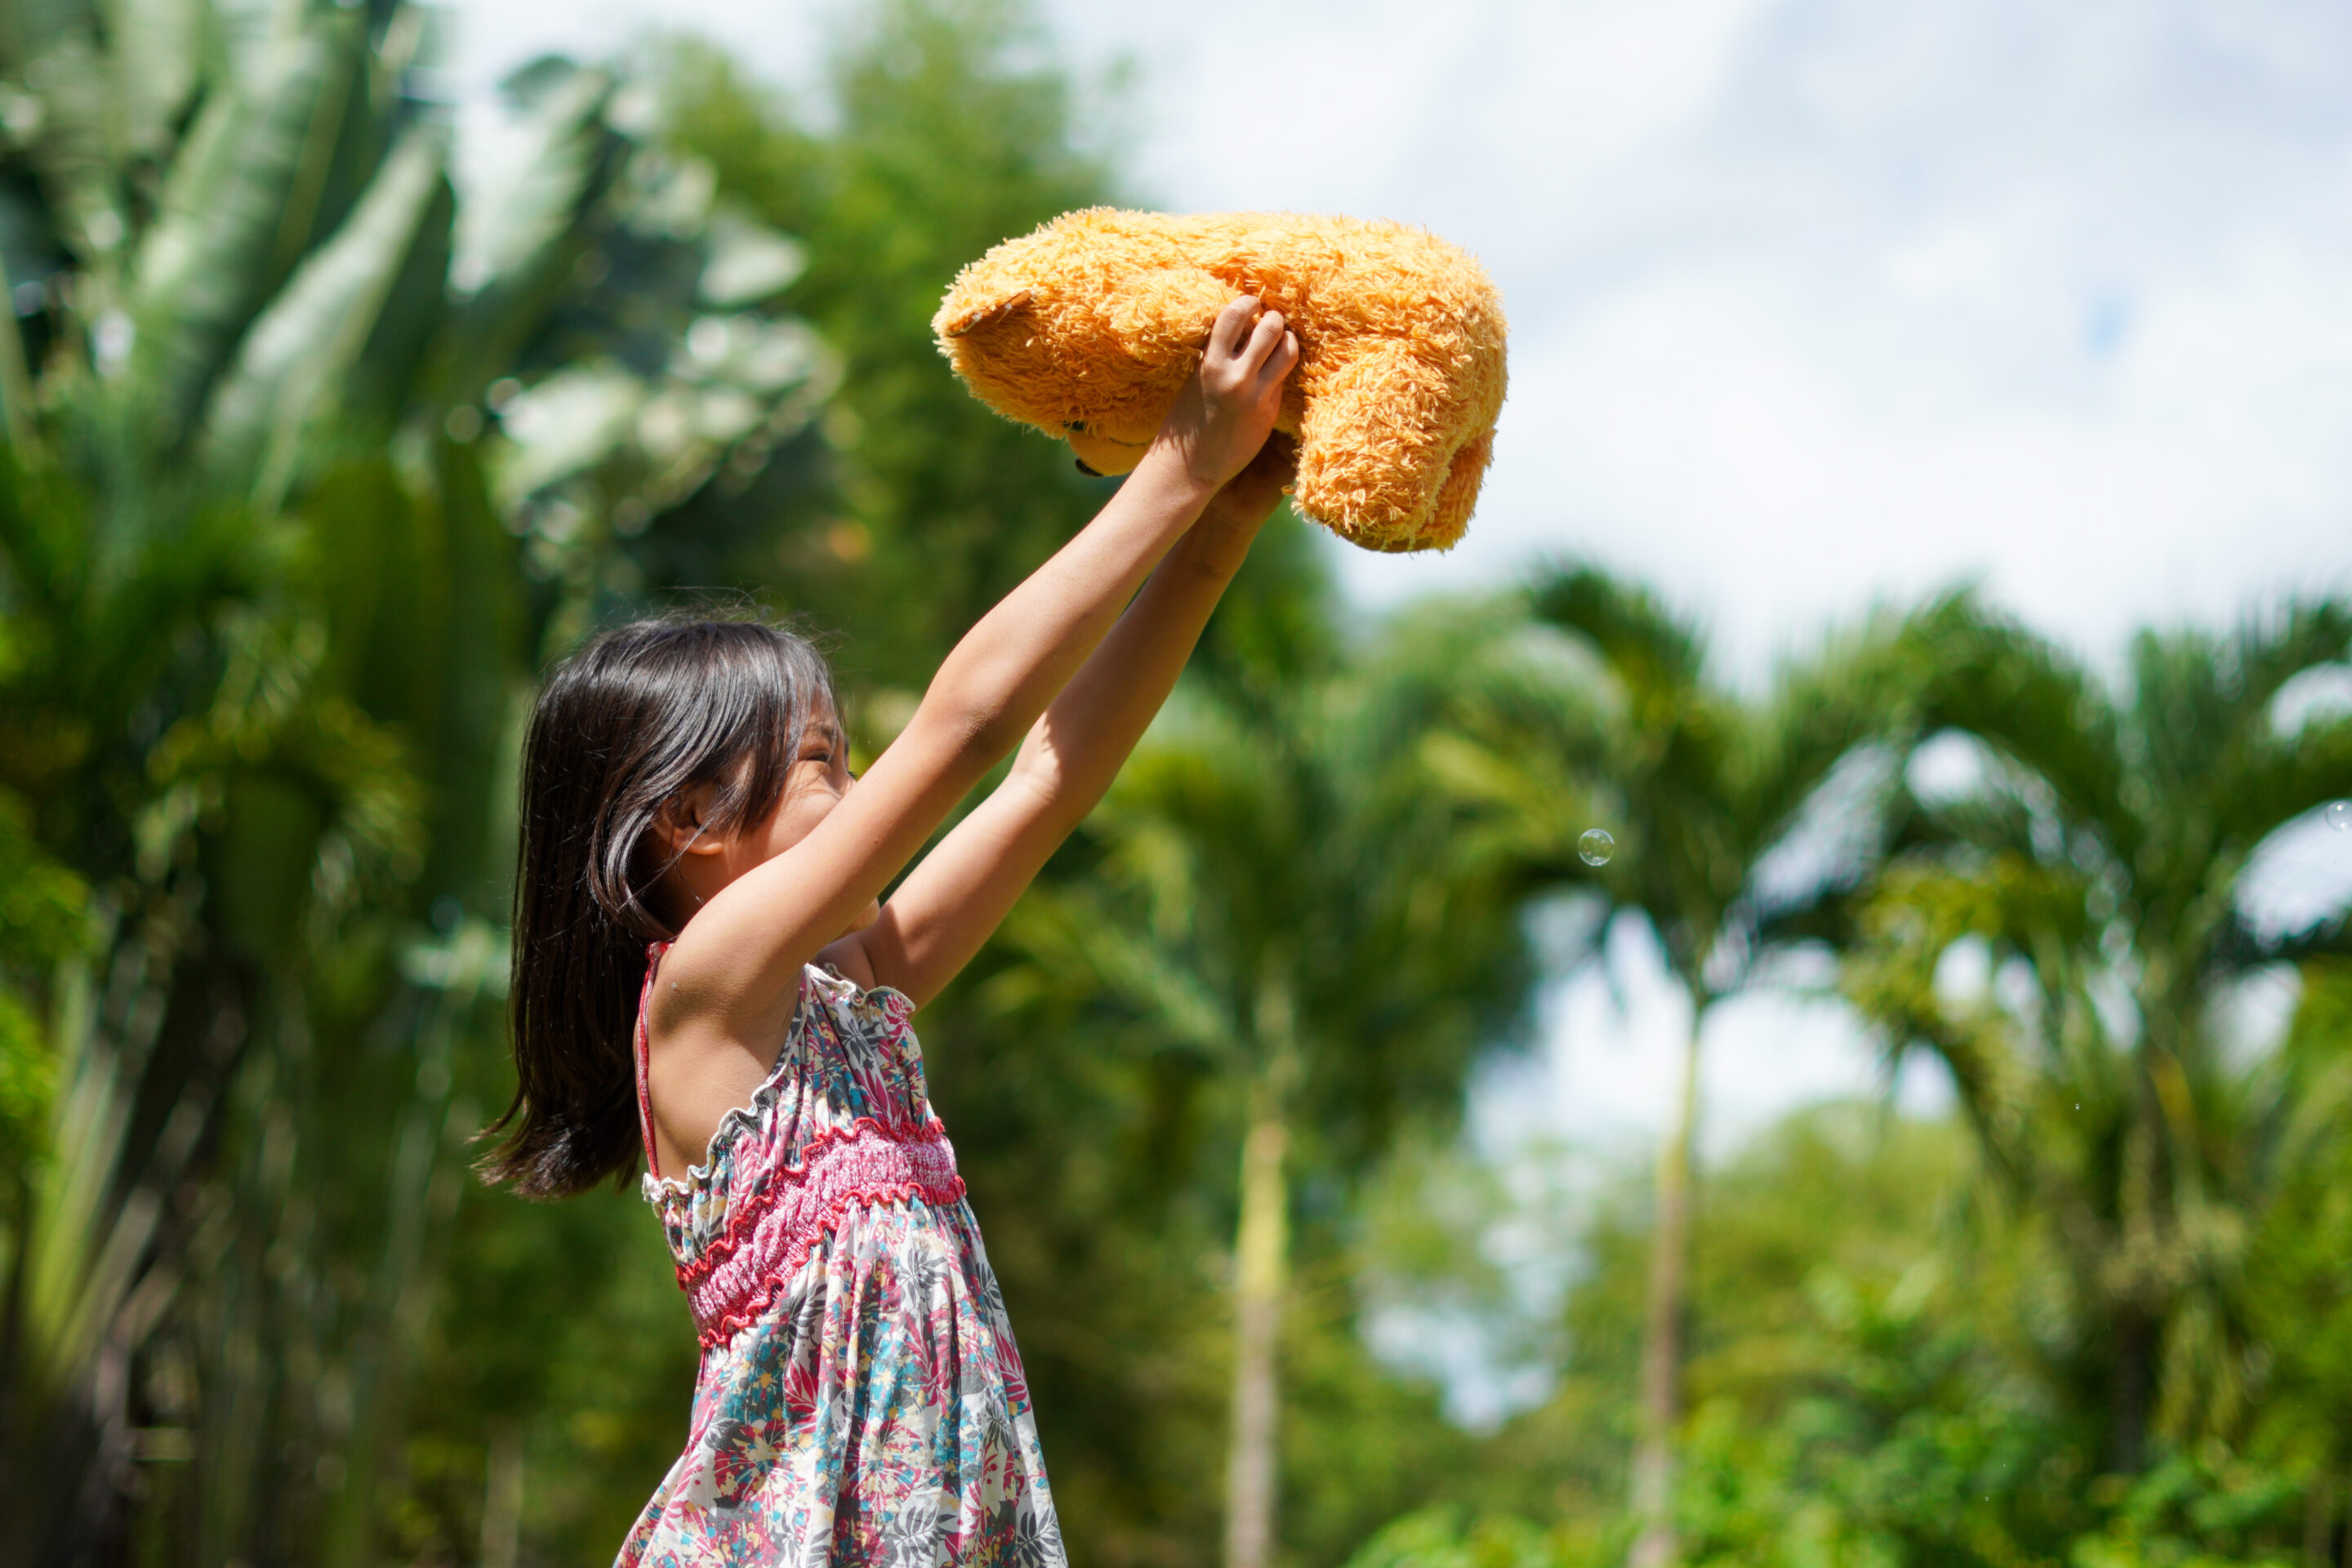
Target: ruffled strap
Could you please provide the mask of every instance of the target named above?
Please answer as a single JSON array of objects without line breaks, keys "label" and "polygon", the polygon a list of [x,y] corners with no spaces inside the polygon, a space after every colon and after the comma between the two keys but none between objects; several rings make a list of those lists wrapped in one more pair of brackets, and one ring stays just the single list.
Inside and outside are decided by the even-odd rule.
[{"label": "ruffled strap", "polygon": [[634,1039],[635,1080],[640,1116],[640,1131],[648,1170],[656,1180],[660,1180],[656,1135],[650,1106],[648,1017],[652,990],[659,961],[671,944],[666,942],[648,943],[646,978],[642,986]]}]

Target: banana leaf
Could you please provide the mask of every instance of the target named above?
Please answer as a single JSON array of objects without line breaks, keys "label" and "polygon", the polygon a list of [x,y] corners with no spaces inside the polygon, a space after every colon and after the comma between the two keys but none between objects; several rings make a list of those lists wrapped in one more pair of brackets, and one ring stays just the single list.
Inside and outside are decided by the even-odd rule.
[{"label": "banana leaf", "polygon": [[307,245],[315,211],[315,191],[342,119],[343,97],[366,39],[355,20],[278,40],[266,50],[267,72],[256,80],[229,87],[206,100],[166,184],[160,213],[142,238],[124,295],[128,341],[110,353],[102,331],[99,370],[120,377],[119,405],[124,416],[145,423],[161,449],[173,452],[191,434],[199,412],[257,310]]},{"label": "banana leaf", "polygon": [[286,497],[306,448],[339,413],[352,376],[404,284],[411,290],[438,285],[429,263],[446,256],[447,226],[454,202],[446,174],[447,138],[445,128],[429,122],[412,127],[382,167],[359,206],[334,237],[312,253],[247,331],[234,363],[215,392],[205,425],[208,467],[230,489],[248,487],[265,510]]}]

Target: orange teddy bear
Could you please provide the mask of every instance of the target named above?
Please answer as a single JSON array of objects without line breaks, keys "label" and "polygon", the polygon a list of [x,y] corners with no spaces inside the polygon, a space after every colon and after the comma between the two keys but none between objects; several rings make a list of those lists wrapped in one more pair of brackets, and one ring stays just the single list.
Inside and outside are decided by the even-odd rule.
[{"label": "orange teddy bear", "polygon": [[1125,474],[1139,461],[1196,362],[1217,311],[1236,295],[1253,294],[1284,316],[1299,339],[1302,357],[1287,385],[1277,428],[1297,437],[1297,510],[1360,546],[1388,552],[1451,547],[1463,534],[1476,498],[1506,387],[1505,326],[1496,290],[1475,259],[1422,230],[1397,224],[1279,213],[1175,216],[1099,208],[1065,215],[1028,236],[998,245],[955,279],[933,323],[942,349],[974,394],[1004,416],[1066,438],[1083,468],[1101,474]]}]

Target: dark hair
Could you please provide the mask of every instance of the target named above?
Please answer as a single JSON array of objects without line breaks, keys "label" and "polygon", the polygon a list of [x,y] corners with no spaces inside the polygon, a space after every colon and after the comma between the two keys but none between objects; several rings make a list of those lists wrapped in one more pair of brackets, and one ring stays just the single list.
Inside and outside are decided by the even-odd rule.
[{"label": "dark hair", "polygon": [[536,1199],[572,1194],[610,1175],[625,1183],[636,1170],[641,1147],[635,1087],[634,1031],[648,944],[677,933],[646,897],[669,862],[657,863],[649,833],[667,803],[705,783],[718,786],[705,826],[721,832],[763,818],[779,802],[806,722],[834,696],[824,657],[801,636],[751,620],[662,619],[625,625],[598,636],[550,673],[534,710],[524,746],[509,1003],[518,1083],[513,1101],[485,1133],[505,1132],[482,1166],[485,1177]]}]

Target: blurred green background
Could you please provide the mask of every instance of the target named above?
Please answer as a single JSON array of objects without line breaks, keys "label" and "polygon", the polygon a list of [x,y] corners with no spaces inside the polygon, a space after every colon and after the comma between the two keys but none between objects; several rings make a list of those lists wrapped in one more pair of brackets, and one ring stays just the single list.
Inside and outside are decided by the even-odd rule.
[{"label": "blurred green background", "polygon": [[[1673,591],[1562,560],[1508,591],[1370,618],[1336,594],[1324,552],[1292,524],[1268,532],[1172,704],[1108,800],[923,1028],[931,1076],[1020,1331],[1073,1561],[1121,1566],[2352,1563],[2352,972],[2342,910],[2266,921],[2242,892],[2249,863],[2308,845],[2352,780],[2352,604],[2323,597],[2255,604],[2228,630],[2153,629],[2098,670],[1968,591],[1861,617],[1769,671],[1723,668]],[[946,279],[990,244],[1076,205],[1147,198],[1076,111],[1081,87],[1023,13],[952,0],[887,0],[843,30],[818,109],[781,99],[690,40],[611,67],[546,59],[510,79],[499,159],[463,202],[450,178],[454,114],[430,92],[446,18],[397,0],[11,0],[0,17],[0,1557],[19,1563],[560,1563],[604,1562],[683,1440],[695,1342],[655,1225],[632,1193],[533,1207],[476,1183],[471,1138],[510,1092],[501,1023],[515,744],[536,673],[589,629],[652,605],[751,604],[833,637],[858,746],[880,749],[956,635],[1100,503],[1108,488],[961,392],[927,331]],[[1759,987],[1841,997],[1885,1058],[1940,1062],[1956,1109],[1922,1120],[1886,1100],[1813,1107],[1705,1163],[1695,1141],[1697,1026],[1657,1158],[1570,1180],[1574,1151],[1490,1151],[1461,1134],[1472,1075],[1531,1041],[1538,995],[1632,924],[1651,931],[1693,1015]],[[1472,1341],[1533,1373],[1532,1394],[1471,1423],[1398,1334]],[[2284,1036],[2246,1046],[2230,1005],[2250,976],[2290,985]],[[1271,1550],[1227,1544],[1234,1476],[1271,1478]],[[1270,1441],[1234,1440],[1232,1408],[1254,1390],[1277,1403]]]}]

